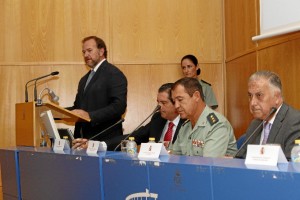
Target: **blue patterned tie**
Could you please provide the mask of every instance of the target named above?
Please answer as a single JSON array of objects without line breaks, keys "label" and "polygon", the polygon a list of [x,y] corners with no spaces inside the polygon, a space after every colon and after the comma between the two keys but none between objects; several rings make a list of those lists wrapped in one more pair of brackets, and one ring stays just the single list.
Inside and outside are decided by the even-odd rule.
[{"label": "blue patterned tie", "polygon": [[264,132],[262,143],[263,145],[266,144],[268,138],[271,128],[272,124],[271,123],[267,123],[264,125],[263,134]]}]

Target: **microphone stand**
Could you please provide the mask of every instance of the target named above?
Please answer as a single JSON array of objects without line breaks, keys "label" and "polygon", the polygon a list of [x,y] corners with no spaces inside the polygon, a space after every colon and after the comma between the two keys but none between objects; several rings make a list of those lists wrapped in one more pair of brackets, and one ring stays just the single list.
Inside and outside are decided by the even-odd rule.
[{"label": "microphone stand", "polygon": [[119,124],[125,121],[123,118],[121,119],[114,124],[105,129],[99,133],[91,137],[89,140],[91,140],[97,137],[103,133],[110,129],[118,124]]},{"label": "microphone stand", "polygon": [[42,99],[42,93],[46,90],[48,91],[48,95],[50,96],[51,101],[57,103],[59,99],[59,98],[58,96],[54,94],[54,92],[48,88],[44,88],[39,94],[39,97],[38,97],[36,105],[39,106],[41,106],[43,104]]},{"label": "microphone stand", "polygon": [[239,156],[238,156],[240,152],[241,152],[243,148],[249,141],[258,130],[263,124],[263,123],[268,121],[272,114],[274,114],[277,110],[277,108],[273,107],[272,107],[270,113],[268,115],[257,127],[244,142],[236,153],[233,157],[234,158],[239,158]]},{"label": "microphone stand", "polygon": [[60,72],[57,71],[53,72],[49,74],[35,79],[34,88],[34,101],[37,101],[37,81],[44,78],[49,76],[53,76],[59,74],[59,73]]},{"label": "microphone stand", "polygon": [[[157,105],[151,114],[137,126],[131,133],[126,136],[123,140],[127,140],[131,135],[143,125],[146,120],[147,120],[155,113],[159,110],[161,106],[159,105]],[[114,151],[116,151],[121,144],[123,142],[119,143],[115,148]]]},{"label": "microphone stand", "polygon": [[37,80],[50,76],[53,76],[59,74],[59,73],[60,72],[56,71],[51,73],[47,75],[46,75],[33,79],[29,81],[25,84],[25,102],[28,102],[28,88],[27,90],[28,83],[33,82],[31,81],[35,81],[34,96],[34,101],[37,101],[37,93],[36,84]]}]

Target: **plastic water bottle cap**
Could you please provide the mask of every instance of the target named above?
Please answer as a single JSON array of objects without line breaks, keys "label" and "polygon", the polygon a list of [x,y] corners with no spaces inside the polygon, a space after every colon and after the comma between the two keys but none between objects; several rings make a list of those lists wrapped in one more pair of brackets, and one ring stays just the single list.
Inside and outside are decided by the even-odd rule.
[{"label": "plastic water bottle cap", "polygon": [[134,139],[134,137],[129,137],[129,140],[133,141]]},{"label": "plastic water bottle cap", "polygon": [[295,144],[300,144],[300,140],[295,140]]}]

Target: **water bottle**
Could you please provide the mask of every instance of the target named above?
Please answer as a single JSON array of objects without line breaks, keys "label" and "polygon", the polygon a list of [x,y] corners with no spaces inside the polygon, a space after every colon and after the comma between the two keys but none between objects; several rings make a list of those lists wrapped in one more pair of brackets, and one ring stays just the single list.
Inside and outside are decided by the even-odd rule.
[{"label": "water bottle", "polygon": [[149,139],[148,143],[155,143],[155,138],[153,137],[149,137]]},{"label": "water bottle", "polygon": [[300,140],[295,140],[295,144],[291,151],[291,158],[292,162],[300,162]]},{"label": "water bottle", "polygon": [[70,144],[68,137],[69,136],[63,136],[63,140],[64,139],[66,144],[70,147],[71,147]]},{"label": "water bottle", "polygon": [[137,154],[137,145],[135,141],[134,142],[134,137],[129,137],[129,139],[126,145],[126,150],[129,155],[134,156]]},{"label": "water bottle", "polygon": [[40,143],[40,147],[47,147],[47,141],[45,136],[44,131],[41,131],[41,137],[42,135]]}]

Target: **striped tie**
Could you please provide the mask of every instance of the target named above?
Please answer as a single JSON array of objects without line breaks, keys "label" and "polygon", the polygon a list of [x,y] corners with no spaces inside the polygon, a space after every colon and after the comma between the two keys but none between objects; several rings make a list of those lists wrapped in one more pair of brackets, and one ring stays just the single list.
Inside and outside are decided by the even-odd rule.
[{"label": "striped tie", "polygon": [[262,143],[263,145],[267,143],[267,141],[271,128],[272,124],[271,123],[267,123],[264,125],[263,134],[264,132]]},{"label": "striped tie", "polygon": [[171,122],[169,122],[167,131],[164,137],[164,141],[171,141],[173,132],[172,128],[173,130],[174,124]]}]

